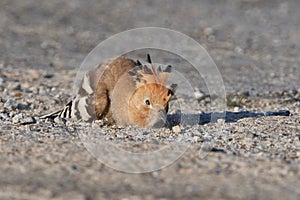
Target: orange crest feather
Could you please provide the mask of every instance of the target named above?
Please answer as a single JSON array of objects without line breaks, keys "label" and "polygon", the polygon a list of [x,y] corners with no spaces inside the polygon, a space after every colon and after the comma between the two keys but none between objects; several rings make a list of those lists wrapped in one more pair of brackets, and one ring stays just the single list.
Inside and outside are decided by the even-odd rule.
[{"label": "orange crest feather", "polygon": [[148,54],[148,62],[150,63],[150,67],[146,66],[148,65],[142,65],[138,60],[137,62],[138,66],[137,66],[133,69],[129,71],[129,74],[136,79],[137,83],[137,87],[139,87],[146,84],[150,84],[153,83],[161,85],[166,86],[168,80],[171,72],[171,68],[172,68],[169,64],[163,71],[160,65],[156,71],[155,69],[151,62],[150,56]]}]

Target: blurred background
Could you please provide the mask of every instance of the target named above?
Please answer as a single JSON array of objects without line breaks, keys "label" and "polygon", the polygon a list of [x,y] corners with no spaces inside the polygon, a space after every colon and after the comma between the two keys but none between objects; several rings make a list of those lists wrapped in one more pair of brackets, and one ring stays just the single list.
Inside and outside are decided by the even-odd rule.
[{"label": "blurred background", "polygon": [[260,92],[264,91],[286,89],[298,89],[300,85],[299,79],[300,75],[299,43],[300,39],[300,2],[296,0],[275,1],[253,0],[228,0],[224,1],[206,0],[199,1],[191,0],[140,1],[136,0],[119,1],[103,0],[53,0],[49,1],[21,0],[2,0],[0,4],[0,27],[1,31],[0,50],[0,64],[11,67],[24,68],[47,68],[50,72],[59,69],[77,69],[87,54],[100,42],[113,35],[122,31],[138,27],[153,26],[168,28],[182,32],[193,38],[206,48],[221,71],[225,84],[227,92],[244,91]]}]

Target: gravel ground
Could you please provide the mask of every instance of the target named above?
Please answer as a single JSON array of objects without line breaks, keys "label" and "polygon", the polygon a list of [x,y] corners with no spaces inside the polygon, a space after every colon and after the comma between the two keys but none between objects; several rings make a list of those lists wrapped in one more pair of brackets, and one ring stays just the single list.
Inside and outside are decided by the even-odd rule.
[{"label": "gravel ground", "polygon": [[[1,30],[0,51],[0,124],[0,199],[200,199],[300,199],[300,74],[299,65],[300,35],[299,12],[300,4],[297,0],[283,1],[179,1],[113,1],[104,0],[73,1],[61,1],[5,0],[0,2],[0,26]],[[192,37],[204,46],[217,64],[223,79],[227,95],[226,110],[218,110],[218,116],[226,115],[225,120],[211,120],[214,105],[209,96],[200,95],[196,102],[199,110],[188,113],[187,117],[197,117],[194,123],[177,126],[179,114],[174,107],[169,116],[173,129],[140,130],[130,127],[122,129],[97,123],[93,124],[93,129],[87,124],[61,120],[41,120],[38,116],[61,108],[72,96],[73,82],[80,64],[88,53],[101,41],[112,35],[121,31],[144,26],[157,26],[178,30]],[[138,161],[135,156],[123,156],[122,152],[148,153],[166,146],[176,147],[168,154],[158,153],[158,157],[145,156]],[[105,148],[96,151],[94,146],[87,142],[84,137],[92,130],[98,130],[96,137]],[[127,173],[126,170],[136,172],[136,168],[149,173]],[[206,88],[200,84],[196,86],[207,95]],[[158,61],[170,60],[159,53]],[[140,51],[135,56],[143,58],[146,51]],[[123,150],[119,152],[111,151],[112,146]],[[187,71],[186,77],[194,76]]]}]

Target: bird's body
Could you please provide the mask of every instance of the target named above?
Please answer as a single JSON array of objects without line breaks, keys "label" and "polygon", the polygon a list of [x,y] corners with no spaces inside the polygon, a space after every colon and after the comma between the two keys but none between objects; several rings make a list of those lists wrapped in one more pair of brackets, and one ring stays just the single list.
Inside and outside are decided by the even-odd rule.
[{"label": "bird's body", "polygon": [[74,98],[66,105],[64,109],[41,117],[44,118],[51,118],[58,117],[82,119],[84,121],[91,121],[97,119],[101,119],[105,118],[107,122],[116,123],[120,126],[132,125],[142,127],[149,127],[162,126],[166,121],[166,115],[168,107],[168,102],[174,93],[173,86],[169,88],[166,86],[171,70],[171,66],[168,66],[163,72],[159,66],[157,72],[154,68],[148,54],[148,62],[151,64],[150,67],[143,65],[138,61],[136,62],[131,59],[124,57],[119,57],[108,61],[98,66],[94,69],[86,73]]}]

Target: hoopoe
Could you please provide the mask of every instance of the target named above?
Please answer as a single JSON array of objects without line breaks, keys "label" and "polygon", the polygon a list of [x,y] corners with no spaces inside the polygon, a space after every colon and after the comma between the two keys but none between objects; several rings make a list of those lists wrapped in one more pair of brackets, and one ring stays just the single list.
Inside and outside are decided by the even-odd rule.
[{"label": "hoopoe", "polygon": [[40,118],[55,118],[55,117],[80,119],[91,122],[96,119],[104,119],[111,123],[115,123],[120,126],[131,125],[141,127],[160,127],[165,125],[169,102],[175,91],[176,84],[166,85],[170,75],[172,66],[168,65],[164,70],[159,66],[156,70],[152,64],[150,57],[148,53],[147,60],[150,66],[144,65],[138,60],[137,61],[124,57],[120,57],[109,60],[105,63],[98,66],[94,69],[87,72],[83,78],[77,93],[73,99],[61,110],[42,116]]}]

